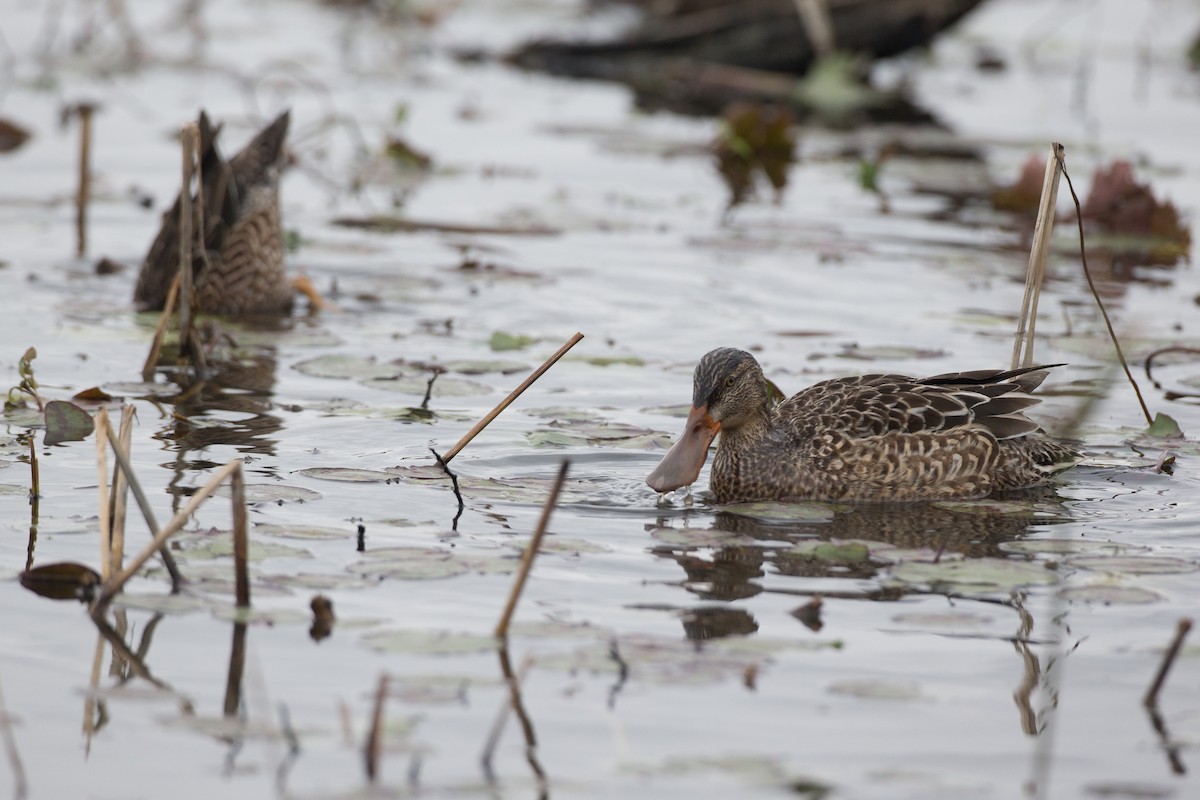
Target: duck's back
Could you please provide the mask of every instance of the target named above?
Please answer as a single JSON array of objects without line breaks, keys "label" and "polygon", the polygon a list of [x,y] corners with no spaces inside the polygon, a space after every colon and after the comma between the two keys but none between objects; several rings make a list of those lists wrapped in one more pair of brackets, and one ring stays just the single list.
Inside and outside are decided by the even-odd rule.
[{"label": "duck's back", "polygon": [[1046,378],[1045,367],[1024,370],[955,373],[918,379],[899,375],[870,375],[829,380],[810,387],[776,406],[758,443],[730,441],[719,447],[710,484],[721,501],[756,499],[809,499],[894,501],[978,497],[997,490],[1035,485],[1075,464],[1076,452],[1045,435],[1023,412],[1040,401],[1029,394]]}]

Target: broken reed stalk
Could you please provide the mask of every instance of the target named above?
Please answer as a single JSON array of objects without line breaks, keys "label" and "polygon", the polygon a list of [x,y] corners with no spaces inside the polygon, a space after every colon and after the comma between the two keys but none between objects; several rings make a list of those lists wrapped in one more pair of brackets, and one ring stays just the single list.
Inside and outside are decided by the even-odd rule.
[{"label": "broken reed stalk", "polygon": [[1189,618],[1182,618],[1178,621],[1176,631],[1173,640],[1164,653],[1163,659],[1153,680],[1143,699],[1144,705],[1149,708],[1157,708],[1158,696],[1164,684],[1169,671],[1181,648],[1183,641],[1191,628],[1193,621]]},{"label": "broken reed stalk", "polygon": [[0,731],[3,735],[4,745],[7,757],[10,764],[15,784],[13,794],[14,800],[23,800],[28,794],[28,784],[25,772],[16,743],[12,728],[12,720],[8,713],[2,690],[0,690]]},{"label": "broken reed stalk", "polygon": [[[98,433],[96,437],[96,452],[98,477],[101,579],[107,581],[112,573],[111,564],[111,520],[110,515],[107,461],[107,439]],[[102,406],[96,414],[94,425],[96,432],[107,430],[109,426],[107,413],[107,409]]]},{"label": "broken reed stalk", "polygon": [[[133,470],[128,456],[129,450],[121,447],[120,441],[105,418],[103,430],[103,437],[112,444],[117,464],[125,477],[146,522],[152,532],[159,530],[156,516]],[[158,549],[172,581],[172,593],[177,593],[182,587],[183,577],[173,556],[165,545]],[[97,424],[98,438],[101,430],[98,419]]]},{"label": "broken reed stalk", "polygon": [[233,629],[230,658],[223,704],[223,713],[226,718],[232,719],[237,717],[242,700],[242,683],[245,670],[246,642],[247,626],[245,622],[239,621],[234,624]]},{"label": "broken reed stalk", "polygon": [[236,604],[238,608],[250,608],[250,585],[248,577],[248,525],[245,498],[245,483],[243,470],[239,469],[233,472],[230,478],[231,486],[233,548],[235,572]]},{"label": "broken reed stalk", "polygon": [[513,710],[512,693],[514,688],[518,691],[534,662],[532,656],[526,656],[522,663],[512,678],[510,685],[510,695],[502,702],[485,742],[480,758],[481,765],[485,774],[486,780],[490,783],[494,783],[495,777],[492,767],[493,755],[503,733],[509,714]]},{"label": "broken reed stalk", "polygon": [[80,119],[79,175],[76,200],[77,256],[81,258],[87,254],[87,214],[90,192],[92,116],[96,106],[89,103],[80,103],[74,108]]},{"label": "broken reed stalk", "polygon": [[388,681],[388,676],[385,672],[380,677],[377,687],[370,729],[364,749],[364,762],[368,780],[372,785],[376,782],[379,772],[379,762],[382,750],[384,707],[387,695]]},{"label": "broken reed stalk", "polygon": [[1033,358],[1038,301],[1045,274],[1047,256],[1054,220],[1060,174],[1065,170],[1064,149],[1062,143],[1052,142],[1047,162],[1028,265],[1023,299],[1016,331],[1010,369],[1033,365]]},{"label": "broken reed stalk", "polygon": [[241,469],[241,462],[236,460],[228,463],[218,470],[207,483],[193,494],[186,505],[157,533],[152,541],[118,574],[105,581],[100,590],[93,605],[93,615],[100,615],[115,596],[142,566],[158,551],[162,549],[169,537],[180,530],[191,516],[207,498],[213,494],[222,482],[234,472]]},{"label": "broken reed stalk", "polygon": [[40,477],[39,466],[36,453],[36,438],[35,433],[29,432],[29,439],[31,474],[30,500],[36,509],[40,499]]},{"label": "broken reed stalk", "polygon": [[182,184],[180,192],[179,247],[179,273],[181,277],[179,310],[180,330],[180,353],[188,352],[192,327],[191,313],[193,298],[192,271],[193,219],[191,188],[198,130],[195,124],[188,124],[181,129],[182,163]]},{"label": "broken reed stalk", "polygon": [[836,47],[835,36],[827,0],[794,0],[797,10],[805,29],[806,34],[812,47],[817,59],[824,59],[834,54]]},{"label": "broken reed stalk", "polygon": [[1134,391],[1148,426],[1153,424],[1153,418],[1148,409],[1137,382],[1133,377],[1106,309],[1096,287],[1087,264],[1081,204],[1075,190],[1063,160],[1060,165],[1076,210],[1082,268],[1090,290],[1103,318],[1119,362]]},{"label": "broken reed stalk", "polygon": [[182,271],[176,273],[169,288],[150,348],[142,370],[142,377],[145,382],[152,382],[168,324],[176,304],[182,278]]},{"label": "broken reed stalk", "polygon": [[489,424],[533,383],[584,337],[581,332],[577,332],[568,342],[561,347],[471,429],[445,454],[444,461],[448,463],[481,431]]},{"label": "broken reed stalk", "polygon": [[506,605],[494,632],[495,637],[502,640],[506,638],[510,622],[537,553],[547,528],[550,516],[556,504],[567,474],[570,461],[564,458],[543,509],[536,529],[524,553]]},{"label": "broken reed stalk", "polygon": [[[114,572],[120,570],[124,558],[125,526],[127,515],[129,482],[119,461],[114,466],[111,486],[110,501],[111,524],[110,529],[110,562]],[[114,445],[114,450],[121,452],[127,460],[131,449],[132,421],[135,408],[131,405],[127,405],[122,408],[121,420],[118,437],[118,443]]]}]

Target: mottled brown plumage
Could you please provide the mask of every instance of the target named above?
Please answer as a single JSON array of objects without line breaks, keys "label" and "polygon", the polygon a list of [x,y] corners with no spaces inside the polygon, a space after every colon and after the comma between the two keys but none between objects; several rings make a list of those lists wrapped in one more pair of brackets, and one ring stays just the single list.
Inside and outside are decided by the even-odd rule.
[{"label": "mottled brown plumage", "polygon": [[1023,412],[1040,401],[1028,395],[1045,379],[1047,367],[1008,371],[979,371],[915,378],[898,375],[868,375],[821,382],[772,407],[767,382],[757,361],[745,351],[722,347],[705,355],[695,369],[693,406],[684,434],[646,481],[654,489],[665,492],[696,481],[714,435],[721,433],[709,485],[719,503],[774,499],[813,499],[867,501],[900,501],[981,497],[995,491],[1036,486],[1077,463],[1078,453],[1048,436]]},{"label": "mottled brown plumage", "polygon": [[[202,233],[196,223],[198,247],[194,248],[193,275],[198,311],[224,315],[289,313],[295,293],[287,278],[283,262],[285,249],[280,216],[278,187],[290,114],[284,112],[232,158],[226,162],[215,145],[221,126],[213,127],[203,111],[199,118],[203,194]],[[133,297],[139,309],[161,310],[170,286],[178,270],[180,201],[177,197],[143,263]]]}]

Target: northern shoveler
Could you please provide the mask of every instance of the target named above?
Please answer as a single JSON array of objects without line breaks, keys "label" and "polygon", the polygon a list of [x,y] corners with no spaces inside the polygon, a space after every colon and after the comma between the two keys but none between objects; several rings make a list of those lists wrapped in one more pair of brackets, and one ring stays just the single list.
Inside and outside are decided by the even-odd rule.
[{"label": "northern shoveler", "polygon": [[[295,289],[288,280],[284,267],[285,247],[281,224],[278,186],[285,155],[284,145],[289,123],[289,112],[284,112],[227,162],[215,146],[220,126],[213,127],[204,111],[200,113],[199,124],[203,193],[202,236],[197,231],[197,245],[203,242],[203,253],[198,246],[193,257],[193,272],[198,311],[215,314],[287,314],[292,308]],[[144,310],[162,309],[170,286],[178,270],[180,201],[177,197],[143,263],[134,294],[135,305]]]},{"label": "northern shoveler", "polygon": [[733,348],[720,348],[707,353],[695,368],[693,402],[684,433],[646,480],[651,488],[664,493],[696,481],[713,439],[721,433],[709,483],[718,504],[759,500],[810,499],[884,502],[982,497],[993,492],[1034,486],[1075,465],[1080,456],[1070,447],[1048,436],[1024,412],[1041,401],[1029,395],[1046,378],[1048,367],[951,373],[921,379],[892,374],[829,379],[772,406],[769,383],[753,355]]}]

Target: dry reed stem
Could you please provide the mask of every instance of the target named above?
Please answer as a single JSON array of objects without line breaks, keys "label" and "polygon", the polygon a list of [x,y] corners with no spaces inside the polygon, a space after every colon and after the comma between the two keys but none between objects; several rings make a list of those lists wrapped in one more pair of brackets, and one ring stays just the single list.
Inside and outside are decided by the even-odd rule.
[{"label": "dry reed stem", "polygon": [[444,456],[444,461],[448,463],[481,431],[489,424],[533,383],[584,337],[583,333],[577,332],[573,337],[550,357],[460,439]]},{"label": "dry reed stem", "polygon": [[510,622],[537,553],[547,528],[550,516],[556,504],[567,474],[570,461],[564,459],[543,509],[536,529],[524,553],[506,605],[493,634],[502,640],[506,638]]},{"label": "dry reed stem", "polygon": [[36,453],[36,436],[34,432],[29,432],[29,439],[31,474],[31,492],[30,501],[36,506],[40,499],[40,473],[38,461]]},{"label": "dry reed stem", "polygon": [[92,736],[95,731],[95,715],[104,650],[105,637],[102,633],[98,633],[89,682],[90,690],[85,698],[84,709],[83,732],[86,740],[85,753],[90,753],[90,747]]},{"label": "dry reed stem", "polygon": [[248,576],[248,525],[245,501],[245,483],[243,470],[238,469],[231,476],[232,527],[237,608],[250,608],[250,584]]},{"label": "dry reed stem", "polygon": [[1188,618],[1182,618],[1178,621],[1175,634],[1163,657],[1157,672],[1143,699],[1144,705],[1149,708],[1157,708],[1158,696],[1164,684],[1170,669],[1181,648],[1183,641],[1192,627],[1192,620]]},{"label": "dry reed stem", "polygon": [[3,736],[6,754],[11,766],[15,784],[13,794],[14,800],[22,800],[28,795],[28,784],[25,772],[16,743],[12,728],[12,721],[7,709],[2,690],[0,690],[0,732]]},{"label": "dry reed stem", "polygon": [[196,124],[188,124],[181,129],[182,161],[182,183],[180,195],[179,244],[179,273],[181,277],[179,310],[180,328],[180,353],[187,352],[192,328],[192,319],[191,315],[194,291],[192,280],[193,217],[191,188],[198,130]]},{"label": "dry reed stem", "polygon": [[803,23],[807,37],[818,59],[823,59],[833,55],[836,49],[835,36],[827,0],[794,0],[799,15]]},{"label": "dry reed stem", "polygon": [[75,109],[80,118],[81,125],[80,130],[79,169],[76,205],[77,256],[81,258],[87,254],[87,215],[90,193],[92,118],[95,107],[88,103],[81,103]]},{"label": "dry reed stem", "polygon": [[149,382],[153,380],[155,370],[165,335],[167,326],[176,304],[182,278],[182,271],[176,273],[169,288],[150,348],[142,370],[142,377],[144,381]]},{"label": "dry reed stem", "polygon": [[1038,302],[1044,278],[1048,251],[1054,220],[1060,174],[1065,168],[1064,149],[1062,143],[1052,142],[1048,156],[1026,276],[1025,289],[1018,321],[1010,367],[1012,369],[1033,364],[1033,358]]},{"label": "dry reed stem", "polygon": [[95,415],[94,428],[97,432],[96,439],[96,461],[98,476],[101,579],[107,581],[112,573],[111,564],[112,550],[107,461],[107,440],[102,432],[109,429],[107,410],[103,405]]},{"label": "dry reed stem", "polygon": [[105,582],[101,588],[93,607],[93,614],[100,614],[128,581],[165,543],[169,537],[180,530],[191,516],[207,498],[213,494],[222,482],[233,473],[241,469],[241,462],[236,460],[228,463],[218,470],[203,487],[193,494],[186,505],[155,536],[151,543],[138,554],[121,572]]},{"label": "dry reed stem", "polygon": [[[127,517],[129,482],[118,460],[113,469],[112,488],[110,496],[110,505],[112,521],[110,529],[110,562],[114,571],[120,571],[124,556],[125,534],[125,525]],[[132,405],[125,405],[122,410],[118,441],[113,450],[119,451],[128,459],[131,450],[132,422],[135,409]]]},{"label": "dry reed stem", "polygon": [[1090,290],[1103,318],[1120,364],[1133,389],[1148,426],[1153,424],[1153,418],[1148,409],[1137,382],[1133,377],[1106,309],[1096,287],[1087,264],[1081,204],[1075,191],[1064,161],[1060,165],[1075,206],[1080,246],[1082,268]]},{"label": "dry reed stem", "polygon": [[[159,528],[156,517],[145,493],[137,479],[128,456],[129,450],[120,447],[120,441],[106,420],[103,434],[112,445],[116,461],[127,481],[147,525],[152,532],[157,532]],[[177,593],[182,586],[183,577],[173,556],[164,545],[160,550],[161,557],[172,581],[172,593]]]},{"label": "dry reed stem", "polygon": [[245,670],[246,641],[247,627],[246,622],[236,622],[233,627],[233,636],[231,645],[230,660],[223,703],[223,715],[228,718],[236,718],[241,705],[242,695],[241,689]]},{"label": "dry reed stem", "polygon": [[511,692],[514,684],[518,691],[534,662],[532,656],[526,656],[513,677],[513,682],[510,686],[510,695],[504,699],[486,738],[484,747],[481,753],[480,760],[485,776],[489,783],[494,782],[495,778],[492,766],[492,758],[505,728],[508,716],[513,709]]},{"label": "dry reed stem", "polygon": [[374,785],[379,773],[379,762],[382,750],[384,707],[386,699],[388,684],[388,676],[385,672],[380,677],[377,687],[370,729],[364,749],[364,762],[368,781]]}]

